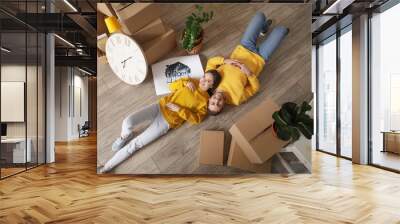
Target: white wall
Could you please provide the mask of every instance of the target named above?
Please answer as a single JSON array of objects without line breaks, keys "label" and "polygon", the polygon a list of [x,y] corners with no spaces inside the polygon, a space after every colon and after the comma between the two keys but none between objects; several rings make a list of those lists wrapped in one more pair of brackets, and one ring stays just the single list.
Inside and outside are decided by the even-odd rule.
[{"label": "white wall", "polygon": [[[70,136],[71,135],[73,139],[74,138],[78,138],[79,136],[78,129],[78,125],[83,125],[85,121],[88,121],[88,79],[85,75],[85,77],[81,76],[82,72],[77,75],[76,74],[77,70],[75,70],[74,80],[73,84],[74,88],[71,88],[74,90],[72,94],[75,94],[70,98],[75,100],[74,101],[70,103],[75,105],[72,109],[71,130]],[[79,90],[80,92],[79,94],[78,92]],[[80,93],[80,97],[79,96]]]},{"label": "white wall", "polygon": [[1,122],[24,122],[24,116],[25,88],[25,82],[7,82],[1,81],[1,109],[2,107],[1,114]]},{"label": "white wall", "polygon": [[69,102],[68,104],[69,99],[68,92],[69,92],[68,87],[69,89],[70,78],[68,74],[68,67],[56,67],[55,70],[55,141],[68,141],[68,122],[69,112],[68,114],[69,106]]},{"label": "white wall", "polygon": [[[55,141],[67,141],[79,138],[78,125],[83,125],[88,119],[88,78],[85,76],[77,69],[69,67],[56,67],[56,80],[55,103],[55,130],[56,128],[55,137]],[[79,107],[76,105],[81,105],[81,112],[80,114]],[[80,98],[78,92],[80,89]]]},{"label": "white wall", "polygon": [[[26,74],[26,70],[28,75],[33,74],[37,75],[36,74],[36,67],[30,66],[28,65],[26,68],[25,64],[21,65],[22,64],[5,64],[1,66],[1,81],[11,81],[26,82],[25,78]],[[26,122],[7,122],[7,133],[8,137],[25,137],[25,130]],[[27,93],[28,97],[36,97],[36,88],[34,93]],[[27,127],[31,127],[35,124],[30,123],[34,120],[33,119],[29,119],[32,117],[29,117],[28,122],[30,122]],[[5,110],[8,108],[1,108],[1,110]],[[28,137],[30,137],[29,134],[30,134],[28,131]],[[36,119],[35,121],[36,124]]]}]

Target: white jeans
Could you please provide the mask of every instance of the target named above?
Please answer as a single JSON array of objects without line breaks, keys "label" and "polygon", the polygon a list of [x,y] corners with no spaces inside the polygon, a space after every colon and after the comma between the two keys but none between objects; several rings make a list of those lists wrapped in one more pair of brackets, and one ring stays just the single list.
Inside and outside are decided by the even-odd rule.
[{"label": "white jeans", "polygon": [[136,126],[143,122],[148,121],[152,121],[151,123],[144,131],[134,138],[122,148],[105,164],[103,169],[107,172],[111,170],[117,166],[133,154],[134,152],[148,144],[157,139],[166,133],[169,129],[169,125],[163,116],[158,103],[147,106],[125,118],[122,124],[122,129],[121,136],[124,137],[128,136],[133,130]]}]

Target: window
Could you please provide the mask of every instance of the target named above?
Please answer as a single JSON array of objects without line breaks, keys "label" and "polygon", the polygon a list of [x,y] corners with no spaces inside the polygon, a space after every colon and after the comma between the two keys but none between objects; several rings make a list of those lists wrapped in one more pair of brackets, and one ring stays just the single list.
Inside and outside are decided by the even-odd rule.
[{"label": "window", "polygon": [[324,151],[332,153],[336,153],[336,108],[336,76],[337,78],[336,69],[336,36],[333,36],[318,46],[318,56],[318,86],[317,84],[318,92],[318,140],[318,149]]},{"label": "window", "polygon": [[[45,62],[46,56],[45,47],[46,41],[45,34],[28,26],[27,25],[4,13],[0,13],[0,17],[10,22],[6,23],[0,23],[0,80],[1,84],[0,113],[6,116],[1,117],[0,121],[2,129],[2,137],[0,147],[0,179],[4,178],[37,166],[41,164],[45,163]],[[20,16],[27,15],[23,13],[38,13],[46,2],[42,1],[27,2],[25,1],[0,1],[0,7],[6,6],[10,6],[18,7],[20,11]]]},{"label": "window", "polygon": [[398,4],[379,14],[374,14],[371,20],[371,66],[370,89],[370,139],[372,143],[370,151],[370,161],[372,164],[396,170],[400,170],[400,133],[398,132],[400,129],[400,67],[399,59],[400,45],[400,31],[397,27],[400,20],[400,4]]},{"label": "window", "polygon": [[352,156],[352,26],[350,24],[345,27],[318,45],[317,56],[317,105],[318,110],[317,115],[317,149],[326,152],[350,159]]},{"label": "window", "polygon": [[390,74],[390,115],[389,120],[390,130],[400,130],[400,99],[399,101],[400,93],[400,73],[396,74]]},{"label": "window", "polygon": [[340,154],[345,157],[352,158],[352,38],[351,25],[341,31],[343,32],[340,37]]}]

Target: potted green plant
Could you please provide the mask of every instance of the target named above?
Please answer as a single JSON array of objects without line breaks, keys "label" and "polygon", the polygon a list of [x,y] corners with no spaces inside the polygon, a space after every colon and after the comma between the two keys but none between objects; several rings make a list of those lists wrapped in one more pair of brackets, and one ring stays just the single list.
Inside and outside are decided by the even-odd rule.
[{"label": "potted green plant", "polygon": [[281,110],[274,112],[272,116],[274,120],[273,126],[273,130],[276,136],[280,139],[284,141],[288,141],[292,143],[298,140],[302,133],[307,139],[311,139],[313,132],[313,120],[307,113],[307,111],[310,111],[312,107],[307,102],[303,102],[300,106],[293,102],[289,102],[282,105]]},{"label": "potted green plant", "polygon": [[203,27],[202,29],[202,24],[206,23],[212,19],[214,14],[213,11],[208,12],[204,12],[202,6],[196,4],[196,12],[192,13],[191,15],[187,17],[184,30],[183,29],[181,40],[181,44],[182,48],[186,50],[190,54],[198,54],[203,44],[204,32]]}]

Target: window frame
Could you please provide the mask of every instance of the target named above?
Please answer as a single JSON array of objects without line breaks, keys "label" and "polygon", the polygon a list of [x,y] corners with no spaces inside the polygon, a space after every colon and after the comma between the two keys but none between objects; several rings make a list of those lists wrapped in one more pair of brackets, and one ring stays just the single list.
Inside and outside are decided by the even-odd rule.
[{"label": "window frame", "polygon": [[[352,32],[352,22],[350,22],[341,28],[337,23],[336,25],[336,32],[323,39],[318,41],[316,45],[316,56],[315,54],[316,62],[316,117],[317,115],[316,124],[316,150],[321,152],[348,160],[352,160],[352,158],[342,155],[341,150],[341,123],[340,114],[341,110],[340,105],[341,101],[340,93],[341,69],[340,62],[341,58],[340,51],[340,37],[348,32]],[[319,87],[320,83],[319,76],[319,52],[318,50],[321,44],[321,43],[328,42],[331,41],[336,41],[336,102],[336,152],[334,153],[328,151],[320,148],[319,139],[319,118],[318,120],[319,112]]]}]

